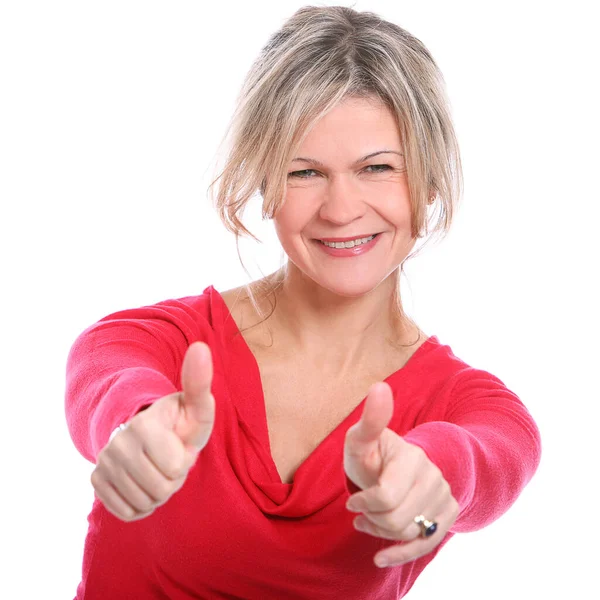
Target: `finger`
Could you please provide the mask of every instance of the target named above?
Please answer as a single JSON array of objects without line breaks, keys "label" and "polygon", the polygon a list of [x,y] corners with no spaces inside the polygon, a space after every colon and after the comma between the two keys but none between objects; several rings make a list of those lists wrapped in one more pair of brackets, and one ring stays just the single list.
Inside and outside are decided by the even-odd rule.
[{"label": "finger", "polygon": [[[422,455],[417,450],[416,459],[412,459],[413,474],[415,475],[414,481],[410,487],[399,496],[389,502],[397,508],[389,511],[363,511],[365,516],[371,523],[392,533],[401,534],[402,539],[413,539],[419,535],[421,531],[420,527],[414,523],[414,519],[417,515],[422,514],[429,518],[445,509],[446,504],[452,500],[450,488],[438,467],[428,461],[422,461],[418,458]],[[398,488],[399,483],[398,470],[390,467],[382,475],[380,483],[383,490],[387,488],[394,490],[387,495],[393,496]]]},{"label": "finger", "polygon": [[[184,443],[176,432],[165,428],[153,421],[146,421],[133,424],[131,429],[135,429],[142,441],[140,451],[142,455],[146,457],[157,471],[165,478],[172,480],[176,480],[185,475],[195,460],[195,456],[191,459],[186,450]],[[130,451],[128,456],[124,454],[120,458],[136,481],[142,483],[142,479],[147,476],[147,466],[143,467],[144,462],[138,463],[139,454],[132,458]],[[116,439],[115,441],[115,453],[119,450]],[[125,443],[125,433],[123,439],[123,447]]]},{"label": "finger", "polygon": [[412,540],[412,537],[405,537],[402,532],[394,532],[376,525],[366,518],[366,516],[361,514],[353,520],[353,525],[356,530],[374,537],[396,541]]},{"label": "finger", "polygon": [[103,457],[108,457],[112,464],[121,464],[141,487],[147,489],[144,485],[158,474],[163,478],[175,480],[188,472],[190,465],[190,460],[181,439],[172,429],[167,429],[159,420],[143,419],[132,419],[128,427],[112,440],[103,450],[99,456],[98,464],[102,465]]},{"label": "finger", "polygon": [[[122,463],[118,462],[113,462],[112,457],[106,456],[103,460],[102,464],[98,467],[98,471],[104,478],[135,511],[140,512],[146,512],[155,509],[155,501],[131,476],[127,471]],[[138,456],[135,460],[139,460]],[[111,475],[104,475],[106,473]]]},{"label": "finger", "polygon": [[429,477],[418,479],[407,495],[403,503],[397,510],[395,516],[381,514],[365,513],[366,518],[381,528],[392,533],[400,534],[402,540],[413,540],[421,535],[421,527],[414,521],[417,516],[422,515],[429,520],[437,520],[436,516],[444,513],[449,505],[453,500],[446,482],[438,477],[432,472]]},{"label": "finger", "polygon": [[385,458],[381,471],[376,484],[352,495],[348,500],[347,505],[348,509],[354,512],[386,513],[398,507],[404,500],[416,481],[420,460],[413,451],[406,452],[404,447],[394,447],[395,441],[387,438],[397,438],[402,439],[390,430],[385,430],[381,440],[381,444]]},{"label": "finger", "polygon": [[[373,560],[377,566],[394,566],[413,561],[423,556],[428,554],[439,545],[454,522],[456,518],[456,513],[453,505],[448,505],[445,511],[435,518],[438,526],[436,532],[428,538],[418,537],[414,540],[390,547],[376,554]],[[386,563],[381,565],[380,561]]]},{"label": "finger", "polygon": [[180,398],[185,418],[178,421],[175,430],[183,442],[200,450],[207,442],[214,424],[215,404],[211,391],[213,372],[212,358],[209,346],[202,342],[194,342],[189,347],[184,358],[181,377],[183,390],[181,393]]},{"label": "finger", "polygon": [[[159,469],[144,451],[142,454],[134,458],[128,457],[122,460],[123,468],[129,476],[152,501],[154,506],[158,506],[165,502],[175,491],[179,489],[187,477],[188,470],[182,466],[177,469],[173,468],[171,471],[179,470],[179,476],[167,477],[162,470]],[[175,440],[175,442],[181,445],[181,441]],[[171,434],[175,437],[175,433]]]},{"label": "finger", "polygon": [[414,522],[415,517],[422,514],[430,520],[445,510],[450,498],[440,480],[430,476],[428,480],[417,480],[401,504],[394,509],[386,512],[364,512],[356,522],[364,527],[359,530],[390,539],[395,539],[405,541],[415,540],[421,533],[421,527]]},{"label": "finger", "polygon": [[142,518],[148,514],[141,515],[124,499],[116,488],[96,469],[92,474],[91,479],[95,494],[109,512],[118,518],[125,521],[130,521],[138,517]]}]

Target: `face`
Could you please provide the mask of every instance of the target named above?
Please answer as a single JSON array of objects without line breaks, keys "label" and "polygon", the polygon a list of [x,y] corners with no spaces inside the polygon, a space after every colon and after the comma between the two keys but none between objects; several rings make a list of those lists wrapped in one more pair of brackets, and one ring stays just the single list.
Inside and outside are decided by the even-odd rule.
[{"label": "face", "polygon": [[[399,130],[392,114],[384,105],[363,99],[348,99],[328,113],[310,131],[294,159],[288,166],[286,197],[283,205],[273,218],[280,242],[292,264],[318,285],[342,296],[358,296],[371,291],[392,273],[408,255],[416,241],[411,235],[411,216],[408,183]],[[363,238],[377,234],[373,241],[342,250],[327,248],[320,240],[334,238]],[[382,152],[368,158],[363,158],[376,152]]]}]

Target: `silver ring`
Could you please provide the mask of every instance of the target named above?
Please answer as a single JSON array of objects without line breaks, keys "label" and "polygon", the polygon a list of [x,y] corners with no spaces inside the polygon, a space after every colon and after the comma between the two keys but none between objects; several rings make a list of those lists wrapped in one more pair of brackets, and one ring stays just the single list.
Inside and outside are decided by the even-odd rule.
[{"label": "silver ring", "polygon": [[434,534],[437,529],[437,523],[434,521],[430,521],[426,519],[423,515],[419,515],[413,520],[421,529],[420,537],[426,538]]},{"label": "silver ring", "polygon": [[121,423],[118,427],[113,430],[109,437],[109,438],[108,442],[112,441],[112,440],[116,435],[119,432],[126,429],[128,425],[127,423]]}]

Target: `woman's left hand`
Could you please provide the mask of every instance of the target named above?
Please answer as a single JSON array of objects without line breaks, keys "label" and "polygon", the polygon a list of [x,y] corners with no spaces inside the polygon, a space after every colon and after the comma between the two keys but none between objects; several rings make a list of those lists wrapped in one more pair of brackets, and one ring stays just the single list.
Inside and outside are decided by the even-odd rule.
[{"label": "woman's left hand", "polygon": [[[439,468],[429,460],[425,452],[418,446],[407,442],[399,435],[387,428],[394,410],[393,396],[390,386],[384,382],[378,382],[370,388],[360,420],[347,430],[344,448],[344,469],[349,479],[363,490],[350,496],[346,506],[350,511],[363,513],[353,521],[357,530],[381,538],[404,542],[377,553],[374,558],[376,566],[393,566],[414,560],[432,551],[442,540],[459,515],[459,506]],[[419,515],[424,515],[426,519],[437,522],[437,529],[430,537],[421,537],[421,527],[413,520]]]}]

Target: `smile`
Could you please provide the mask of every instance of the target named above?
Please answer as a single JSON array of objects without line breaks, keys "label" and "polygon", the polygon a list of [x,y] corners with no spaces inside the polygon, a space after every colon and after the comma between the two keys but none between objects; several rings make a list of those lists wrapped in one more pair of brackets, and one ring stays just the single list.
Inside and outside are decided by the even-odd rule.
[{"label": "smile", "polygon": [[322,251],[331,256],[338,257],[355,257],[366,253],[375,247],[381,236],[380,233],[369,236],[343,242],[325,242],[321,240],[315,240],[317,245]]},{"label": "smile", "polygon": [[323,244],[329,247],[334,248],[351,248],[358,245],[367,243],[375,238],[376,234],[367,237],[359,238],[353,240],[341,242],[330,242],[318,240]]}]

